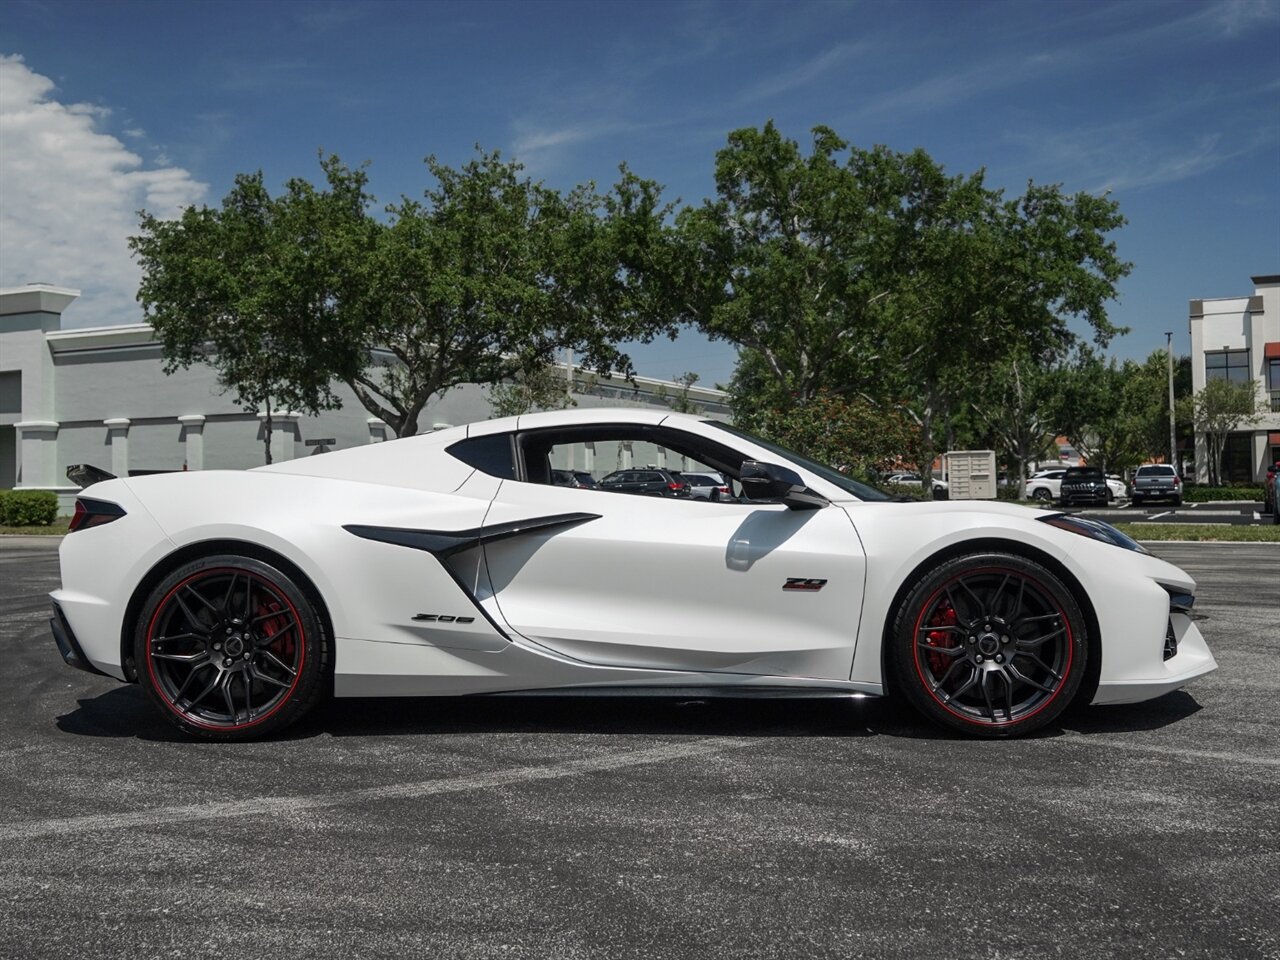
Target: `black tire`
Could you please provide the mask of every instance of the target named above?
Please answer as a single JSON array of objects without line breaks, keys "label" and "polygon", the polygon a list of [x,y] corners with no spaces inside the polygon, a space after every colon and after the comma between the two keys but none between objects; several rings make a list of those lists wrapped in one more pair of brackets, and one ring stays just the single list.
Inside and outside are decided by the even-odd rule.
[{"label": "black tire", "polygon": [[1087,670],[1088,644],[1086,621],[1070,591],[1051,571],[1032,561],[1009,553],[982,552],[951,559],[927,574],[910,591],[895,614],[888,661],[892,683],[921,714],[943,725],[973,737],[997,738],[1021,736],[1053,722],[1074,700]]},{"label": "black tire", "polygon": [[1131,505],[1134,507],[1139,507],[1144,503],[1143,499],[1135,494],[1131,498]]},{"label": "black tire", "polygon": [[1182,498],[1180,496],[1173,498],[1172,503],[1173,507],[1179,507],[1183,504]]},{"label": "black tire", "polygon": [[267,563],[242,556],[218,555],[194,560],[172,571],[150,594],[135,627],[134,653],[141,687],[167,720],[186,734],[204,739],[226,741],[252,739],[283,729],[303,716],[321,698],[331,645],[315,603],[287,574]]},{"label": "black tire", "polygon": [[1042,503],[1048,503],[1053,499],[1049,489],[1041,487],[1033,490],[1032,495],[1033,499]]}]

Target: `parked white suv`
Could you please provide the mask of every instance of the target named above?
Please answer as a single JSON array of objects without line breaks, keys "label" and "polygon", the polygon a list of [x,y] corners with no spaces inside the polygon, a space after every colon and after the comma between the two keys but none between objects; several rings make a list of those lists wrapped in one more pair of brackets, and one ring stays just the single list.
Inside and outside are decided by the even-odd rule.
[{"label": "parked white suv", "polygon": [[1046,503],[1060,498],[1061,484],[1066,468],[1039,471],[1025,482],[1023,494],[1024,499],[1032,499]]}]

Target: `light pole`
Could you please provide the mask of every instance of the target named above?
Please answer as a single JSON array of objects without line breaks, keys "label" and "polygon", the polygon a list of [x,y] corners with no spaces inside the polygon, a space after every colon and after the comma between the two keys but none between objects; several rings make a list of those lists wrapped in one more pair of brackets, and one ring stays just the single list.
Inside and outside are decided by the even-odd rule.
[{"label": "light pole", "polygon": [[1172,348],[1171,342],[1172,332],[1166,332],[1167,346],[1168,389],[1169,411],[1170,463],[1174,468],[1176,474],[1180,475],[1180,466],[1177,461],[1176,450],[1176,439],[1174,401],[1174,374]]}]

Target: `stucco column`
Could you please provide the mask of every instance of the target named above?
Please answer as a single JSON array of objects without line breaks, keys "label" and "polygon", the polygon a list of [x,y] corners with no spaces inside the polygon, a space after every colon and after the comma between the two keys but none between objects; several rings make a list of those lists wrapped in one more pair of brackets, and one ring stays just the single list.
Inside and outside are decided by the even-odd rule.
[{"label": "stucco column", "polygon": [[60,486],[56,478],[58,421],[21,421],[14,425],[17,436],[19,459],[17,488],[40,488]]},{"label": "stucco column", "polygon": [[194,471],[203,469],[203,428],[207,418],[203,415],[184,415],[177,418],[182,427],[185,446],[185,452],[184,461],[186,469]]},{"label": "stucco column", "polygon": [[588,472],[592,472],[594,468],[595,446],[594,442],[589,441],[584,444],[584,460],[583,469]]},{"label": "stucco column", "polygon": [[127,477],[129,468],[128,441],[128,432],[131,422],[130,418],[112,418],[103,421],[104,426],[108,427],[108,439],[111,449],[111,472],[117,477]]},{"label": "stucco column", "polygon": [[382,419],[374,417],[369,417],[366,422],[368,426],[369,434],[369,443],[376,443],[386,441],[387,424]]},{"label": "stucco column", "polygon": [[[271,417],[271,453],[273,462],[277,462],[294,459],[296,455],[296,445],[298,438],[301,413],[287,411],[285,412],[272,412]],[[267,415],[264,411],[257,414],[260,421],[266,421]]]},{"label": "stucco column", "polygon": [[621,469],[630,469],[633,465],[633,454],[632,441],[628,440],[620,441],[621,453]]}]

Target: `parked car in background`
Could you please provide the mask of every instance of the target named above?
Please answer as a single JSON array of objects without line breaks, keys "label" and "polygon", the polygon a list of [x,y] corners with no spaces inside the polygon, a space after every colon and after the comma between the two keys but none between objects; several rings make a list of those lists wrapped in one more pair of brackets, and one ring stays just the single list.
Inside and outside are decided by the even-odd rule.
[{"label": "parked car in background", "polygon": [[1104,504],[1108,502],[1112,495],[1107,483],[1107,478],[1099,467],[1069,467],[1065,472],[1060,484],[1059,498],[1063,506],[1071,506],[1079,503]]},{"label": "parked car in background", "polygon": [[696,473],[681,471],[679,475],[689,484],[690,494],[694,499],[715,499],[728,498],[731,494],[731,490],[727,482],[721,474],[713,472]]},{"label": "parked car in background", "polygon": [[1046,503],[1056,499],[1060,496],[1061,483],[1066,472],[1065,468],[1038,471],[1025,482],[1023,494],[1025,499],[1032,499]]},{"label": "parked car in background", "polygon": [[1135,476],[1132,492],[1132,502],[1134,506],[1139,506],[1147,501],[1161,499],[1170,500],[1176,506],[1182,504],[1182,487],[1180,479],[1171,465],[1163,464],[1150,464],[1139,467]]},{"label": "parked car in background", "polygon": [[1108,498],[1113,501],[1119,498],[1126,498],[1129,492],[1128,487],[1121,477],[1115,475],[1107,475],[1107,483],[1111,496]]},{"label": "parked car in background", "polygon": [[598,485],[589,472],[553,469],[551,473],[553,485],[568,487],[595,489]]},{"label": "parked car in background", "polygon": [[[916,473],[897,473],[889,476],[884,483],[888,485],[894,485],[910,487],[923,487],[924,483],[921,476]],[[947,481],[935,478],[930,478],[933,494],[935,498],[945,497],[949,489],[949,485]]]},{"label": "parked car in background", "polygon": [[599,481],[598,488],[605,491],[685,498],[690,497],[690,486],[679,474],[667,470],[647,469],[627,469],[611,473]]}]

